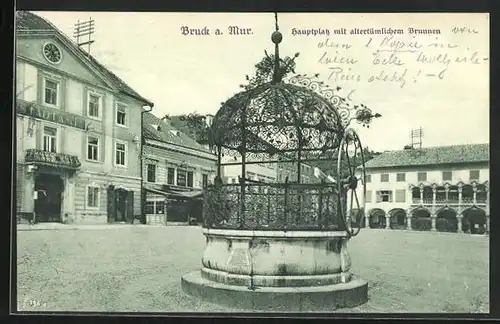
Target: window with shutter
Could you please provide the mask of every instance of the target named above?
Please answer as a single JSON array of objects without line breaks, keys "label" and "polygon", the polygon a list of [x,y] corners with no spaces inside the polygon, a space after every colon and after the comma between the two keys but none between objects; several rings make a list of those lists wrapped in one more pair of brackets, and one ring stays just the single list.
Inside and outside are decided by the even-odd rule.
[{"label": "window with shutter", "polygon": [[187,174],[187,187],[191,187],[191,189],[194,185],[194,175],[192,171],[188,171]]},{"label": "window with shutter", "polygon": [[479,180],[480,176],[480,171],[478,170],[470,170],[470,177],[469,175],[470,180]]},{"label": "window with shutter", "polygon": [[405,180],[405,173],[397,173],[397,182],[404,182]]},{"label": "window with shutter", "polygon": [[404,189],[399,189],[397,190],[396,191],[396,197],[395,201],[398,202],[405,202],[406,200],[406,190]]},{"label": "window with shutter", "polygon": [[175,169],[169,167],[167,170],[167,184],[172,185],[175,183]]},{"label": "window with shutter", "polygon": [[389,174],[381,174],[381,182],[389,182]]},{"label": "window with shutter", "polygon": [[367,190],[366,193],[366,201],[367,203],[371,203],[372,201],[372,192],[371,190]]},{"label": "window with shutter", "polygon": [[442,174],[442,180],[445,181],[451,181],[452,179],[452,171],[443,171]]},{"label": "window with shutter", "polygon": [[418,171],[417,176],[418,181],[427,181],[427,173],[425,172],[419,172]]}]

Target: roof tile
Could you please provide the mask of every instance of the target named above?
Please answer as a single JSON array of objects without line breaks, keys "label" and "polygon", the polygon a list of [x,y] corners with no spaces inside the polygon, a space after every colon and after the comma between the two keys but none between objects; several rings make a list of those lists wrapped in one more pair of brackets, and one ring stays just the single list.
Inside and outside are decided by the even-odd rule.
[{"label": "roof tile", "polygon": [[[143,133],[145,138],[173,144],[199,151],[206,153],[211,153],[211,151],[204,146],[198,143],[193,139],[188,136],[174,127],[172,125],[169,121],[164,121],[154,115],[150,113],[144,113],[143,120]],[[154,125],[160,125],[160,130],[155,129]]]},{"label": "roof tile", "polygon": [[388,151],[381,154],[366,162],[365,167],[370,168],[396,167],[409,166],[448,164],[468,163],[477,162],[489,162],[489,144],[467,144],[465,145],[459,145],[435,147],[431,147],[419,149],[410,149],[394,151]]}]

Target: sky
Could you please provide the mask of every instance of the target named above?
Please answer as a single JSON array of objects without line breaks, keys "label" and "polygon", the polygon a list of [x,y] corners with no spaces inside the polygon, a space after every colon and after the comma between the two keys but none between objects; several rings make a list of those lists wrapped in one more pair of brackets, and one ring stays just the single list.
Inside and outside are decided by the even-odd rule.
[{"label": "sky", "polygon": [[[422,127],[424,147],[489,142],[489,15],[482,13],[443,13],[386,14],[374,13],[279,13],[278,22],[283,39],[280,45],[280,57],[291,56],[298,52],[296,72],[302,74],[319,74],[319,78],[327,84],[341,87],[340,94],[351,99],[354,104],[363,104],[383,116],[373,121],[369,129],[354,125],[364,145],[376,151],[397,150],[410,143],[410,130]],[[242,89],[238,85],[245,83],[245,76],[254,74],[254,65],[264,57],[264,50],[274,54],[274,46],[270,37],[275,28],[274,13],[186,13],[80,12],[34,12],[51,22],[71,38],[75,22],[95,19],[94,43],[91,47],[91,54],[142,95],[154,103],[153,113],[158,116],[195,112],[215,115],[221,104]],[[193,29],[209,29],[210,35],[182,35],[182,27]],[[252,30],[246,35],[229,35],[229,26]],[[369,28],[383,31],[384,35],[369,34]],[[439,30],[440,34],[422,33],[429,30]],[[387,34],[401,29],[403,34]],[[352,29],[359,29],[355,35],[350,33]],[[419,32],[410,34],[409,27]],[[215,35],[216,28],[223,34]]]}]

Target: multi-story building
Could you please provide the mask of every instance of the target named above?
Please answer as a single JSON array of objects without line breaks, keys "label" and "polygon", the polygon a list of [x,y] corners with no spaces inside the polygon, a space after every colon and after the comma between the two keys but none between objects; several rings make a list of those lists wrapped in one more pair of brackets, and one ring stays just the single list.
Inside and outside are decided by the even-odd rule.
[{"label": "multi-story building", "polygon": [[[399,151],[390,151],[382,153],[366,163],[366,227],[377,228],[390,228],[479,233],[489,232],[489,144],[473,144],[471,145],[462,145],[422,148],[412,148]],[[358,197],[363,197],[358,187]]]},{"label": "multi-story building", "polygon": [[16,171],[16,209],[19,221],[97,223],[133,221],[135,215],[139,215],[141,210],[140,191],[141,181],[139,152],[141,124],[133,122],[139,119],[144,106],[152,107],[152,103],[141,96],[105,67],[84,51],[48,21],[30,12],[18,12],[16,22]]},{"label": "multi-story building", "polygon": [[145,113],[143,117],[143,155],[144,159],[143,168],[143,175],[145,194],[145,210],[146,224],[188,223],[192,217],[201,222],[202,194],[202,188],[213,182],[215,177],[217,157],[207,148],[172,126],[168,119],[160,119],[150,113]]}]

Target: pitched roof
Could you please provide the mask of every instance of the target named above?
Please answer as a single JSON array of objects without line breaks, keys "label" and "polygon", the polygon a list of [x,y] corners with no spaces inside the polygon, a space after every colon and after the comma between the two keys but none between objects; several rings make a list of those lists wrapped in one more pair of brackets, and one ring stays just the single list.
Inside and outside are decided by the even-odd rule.
[{"label": "pitched roof", "polygon": [[54,32],[62,38],[67,41],[68,44],[72,49],[88,58],[88,62],[108,79],[117,87],[119,91],[146,103],[152,106],[151,102],[140,95],[116,75],[99,62],[89,54],[84,51],[72,40],[47,20],[39,16],[27,11],[17,11],[16,18],[16,30],[29,31],[47,31]]},{"label": "pitched roof", "polygon": [[489,162],[489,144],[467,144],[465,145],[459,145],[435,147],[431,147],[419,149],[412,149],[393,151],[388,151],[381,154],[366,162],[365,167],[370,168],[413,166],[429,165],[452,164],[479,162]]},{"label": "pitched roof", "polygon": [[[169,121],[164,121],[154,115],[150,113],[144,113],[143,120],[143,133],[145,138],[155,140],[180,146],[188,148],[206,153],[211,153],[211,151],[204,146],[196,142],[196,141],[177,129],[173,127]],[[160,130],[155,129],[154,125],[160,125]]]}]

